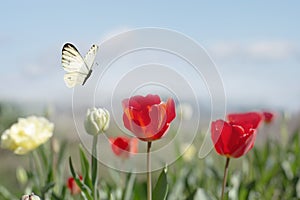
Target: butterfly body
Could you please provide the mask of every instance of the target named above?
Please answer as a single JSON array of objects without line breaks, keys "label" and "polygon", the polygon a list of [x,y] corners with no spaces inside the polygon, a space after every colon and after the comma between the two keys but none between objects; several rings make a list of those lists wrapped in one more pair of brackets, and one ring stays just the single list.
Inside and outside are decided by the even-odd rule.
[{"label": "butterfly body", "polygon": [[69,87],[73,87],[77,85],[78,84],[84,85],[89,77],[90,77],[92,72],[92,68],[98,50],[98,46],[94,45],[90,48],[88,52],[84,58],[81,56],[79,52],[74,45],[70,43],[67,43],[63,46],[62,51],[62,65],[66,73],[64,76],[64,80],[68,88]]},{"label": "butterfly body", "polygon": [[83,86],[87,80],[91,75],[93,70],[91,70],[93,69],[89,70],[89,72],[86,77],[82,84]]}]

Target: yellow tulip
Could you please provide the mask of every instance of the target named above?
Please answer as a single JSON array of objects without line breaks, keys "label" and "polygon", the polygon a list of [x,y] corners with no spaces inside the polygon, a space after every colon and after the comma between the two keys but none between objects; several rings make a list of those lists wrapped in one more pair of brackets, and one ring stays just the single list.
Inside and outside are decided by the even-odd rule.
[{"label": "yellow tulip", "polygon": [[21,154],[19,155],[25,154],[30,151],[35,149],[39,146],[47,141],[53,134],[54,125],[47,120],[46,118],[42,117],[31,116],[26,118],[19,118],[17,123],[14,124],[2,134],[1,139],[1,148],[12,150],[16,154]]}]

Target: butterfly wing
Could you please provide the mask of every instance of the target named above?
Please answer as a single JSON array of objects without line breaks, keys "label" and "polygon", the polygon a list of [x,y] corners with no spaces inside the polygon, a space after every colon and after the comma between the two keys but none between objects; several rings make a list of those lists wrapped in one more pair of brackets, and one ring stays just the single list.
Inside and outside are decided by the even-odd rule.
[{"label": "butterfly wing", "polygon": [[79,72],[87,74],[89,70],[88,70],[82,57],[79,52],[74,45],[70,44],[71,43],[67,43],[63,46],[62,53],[62,65],[66,72]]},{"label": "butterfly wing", "polygon": [[96,45],[92,45],[92,46],[89,50],[87,54],[85,56],[84,60],[86,65],[89,71],[90,69],[91,71],[92,66],[93,66],[96,55],[98,50],[98,46]]},{"label": "butterfly wing", "polygon": [[65,71],[67,72],[64,77],[65,82],[68,88],[69,87],[73,87],[77,84],[82,84],[84,81],[86,76],[88,75],[89,71],[84,60],[75,46],[69,43],[67,43],[63,46],[62,51],[62,65]]},{"label": "butterfly wing", "polygon": [[63,46],[62,53],[62,65],[65,71],[67,72],[64,77],[64,80],[68,88],[69,87],[73,87],[77,85],[77,84],[81,84],[84,85],[84,84],[87,80],[91,74],[92,70],[92,68],[98,50],[98,46],[97,45],[93,45],[88,52],[85,57],[85,58],[82,57],[79,52],[74,45],[70,44],[71,43],[67,43]]},{"label": "butterfly wing", "polygon": [[87,76],[84,74],[79,73],[75,72],[70,72],[72,73],[66,73],[64,76],[64,80],[67,86],[67,87],[71,88],[76,86],[78,84],[83,84],[85,81]]}]

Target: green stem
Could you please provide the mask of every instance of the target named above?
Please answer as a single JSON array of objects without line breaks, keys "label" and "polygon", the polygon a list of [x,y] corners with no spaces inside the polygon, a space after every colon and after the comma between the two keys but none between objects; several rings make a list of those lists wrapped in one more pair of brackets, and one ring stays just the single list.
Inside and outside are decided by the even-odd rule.
[{"label": "green stem", "polygon": [[35,149],[32,153],[35,165],[36,170],[39,177],[40,182],[42,179],[43,181],[44,176],[42,175],[45,174],[41,172],[43,171],[42,168],[41,161],[39,156],[36,150]]},{"label": "green stem", "polygon": [[29,158],[29,165],[31,172],[32,170],[33,176],[33,182],[35,185],[33,186],[37,187],[38,190],[40,190],[39,186],[41,185],[39,177],[40,177],[40,175],[38,171],[36,162],[34,157],[36,157],[32,154],[34,153],[32,152],[28,155],[30,155]]},{"label": "green stem", "polygon": [[95,200],[99,199],[97,197],[97,192],[98,186],[97,188],[98,182],[98,169],[97,152],[97,145],[98,135],[97,135],[93,137],[92,155],[92,176],[93,192],[94,200]]},{"label": "green stem", "polygon": [[150,152],[151,146],[151,142],[148,142],[147,145],[147,200],[152,200],[152,190],[151,175],[151,161]]},{"label": "green stem", "polygon": [[230,159],[228,156],[226,159],[226,162],[224,170],[223,184],[222,187],[221,200],[225,199],[224,198],[224,192],[226,185],[228,172],[228,168]]}]

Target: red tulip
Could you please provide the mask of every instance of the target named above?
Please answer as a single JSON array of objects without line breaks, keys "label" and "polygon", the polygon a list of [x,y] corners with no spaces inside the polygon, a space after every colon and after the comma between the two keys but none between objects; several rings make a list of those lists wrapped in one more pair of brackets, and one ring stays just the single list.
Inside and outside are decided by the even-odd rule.
[{"label": "red tulip", "polygon": [[238,124],[244,126],[250,126],[250,128],[256,129],[260,124],[263,118],[262,114],[258,112],[249,112],[245,113],[235,113],[229,114],[227,115],[227,119],[231,122],[235,124]]},{"label": "red tulip", "polygon": [[122,103],[124,113],[123,116],[123,122],[125,127],[132,132],[135,136],[144,141],[151,142],[160,139],[167,131],[169,127],[171,122],[176,116],[175,109],[175,104],[173,99],[169,98],[166,103],[162,102],[158,95],[152,95],[150,94],[146,96],[134,96],[128,99],[123,100]]},{"label": "red tulip", "polygon": [[272,122],[274,117],[274,114],[270,112],[265,112],[267,111],[263,112],[264,120],[265,123],[268,124]]},{"label": "red tulip", "polygon": [[[70,177],[69,179],[68,177],[67,186],[70,191],[72,195],[79,194],[81,191],[79,187],[76,183],[73,177]],[[79,176],[80,180],[82,180],[82,176]]]},{"label": "red tulip", "polygon": [[131,154],[137,153],[138,149],[138,142],[137,138],[136,138],[118,137],[116,138],[110,138],[111,146],[112,150],[116,156],[118,156],[124,159],[128,158],[130,155]]},{"label": "red tulip", "polygon": [[217,152],[218,153],[227,157],[228,158],[232,157],[236,158],[240,157],[248,152],[254,145],[255,140],[256,136],[256,129],[252,128],[253,124],[240,123],[236,124],[235,122],[226,122],[222,120],[218,120],[211,123],[211,135],[214,146]]}]

